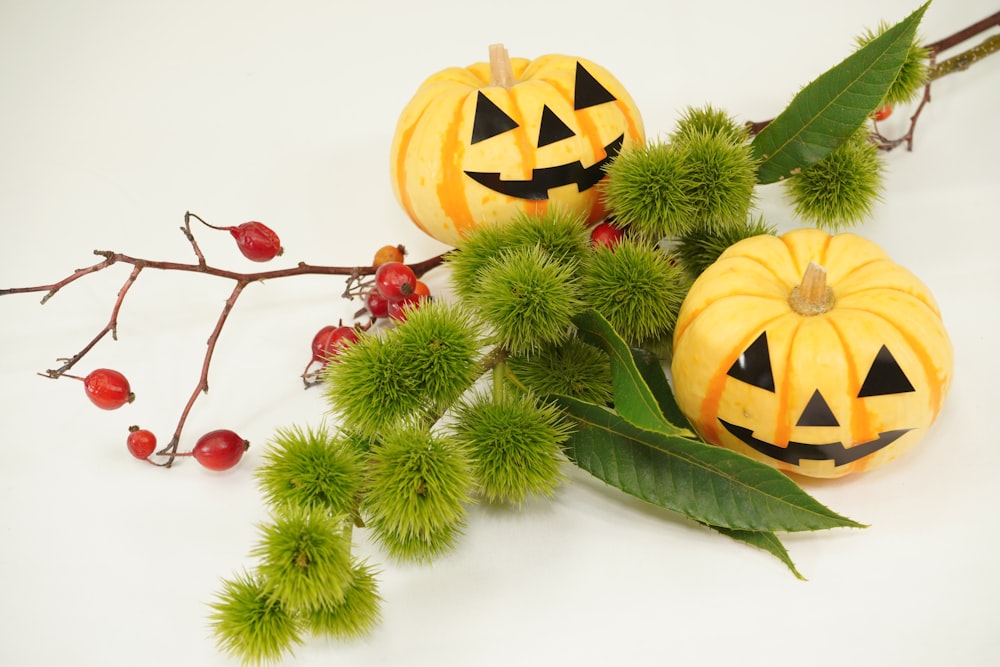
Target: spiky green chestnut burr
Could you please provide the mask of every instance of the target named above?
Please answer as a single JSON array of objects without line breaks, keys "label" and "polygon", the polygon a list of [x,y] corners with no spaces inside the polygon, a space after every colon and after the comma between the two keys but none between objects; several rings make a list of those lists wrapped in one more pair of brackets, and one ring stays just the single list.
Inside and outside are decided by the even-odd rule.
[{"label": "spiky green chestnut burr", "polygon": [[700,135],[707,135],[721,137],[736,145],[743,144],[750,140],[748,128],[744,125],[738,124],[734,118],[724,111],[708,104],[701,107],[690,106],[686,108],[670,137],[672,143],[682,142]]},{"label": "spiky green chestnut burr", "polygon": [[324,394],[333,412],[340,417],[344,428],[372,437],[386,426],[426,408],[428,400],[419,388],[420,378],[399,366],[401,351],[398,339],[387,335],[365,334],[355,343],[345,348],[339,353],[337,363],[329,363],[323,371]]},{"label": "spiky green chestnut burr", "polygon": [[821,227],[836,231],[858,224],[870,216],[875,204],[881,198],[883,163],[877,147],[870,139],[867,127],[862,127],[859,131],[817,163],[784,181],[786,188],[797,214],[804,219]]},{"label": "spiky green chestnut burr", "polygon": [[689,282],[682,268],[660,249],[636,239],[626,237],[613,249],[595,249],[592,260],[587,264],[582,280],[581,296],[587,304],[606,318],[623,338],[631,344],[639,344],[664,337],[672,331],[679,310],[689,286]]},{"label": "spiky green chestnut burr", "polygon": [[353,514],[360,493],[365,470],[363,452],[352,439],[342,434],[333,434],[325,425],[314,429],[297,427],[279,429],[274,436],[255,475],[260,489],[267,503],[274,507],[291,506],[325,510],[331,514]]},{"label": "spiky green chestnut burr", "polygon": [[685,194],[692,208],[691,221],[684,227],[683,232],[701,226],[713,229],[729,224],[734,220],[745,220],[752,202],[757,173],[757,161],[753,158],[751,146],[739,134],[735,140],[732,132],[722,131],[718,134],[714,128],[709,130],[689,131],[672,144],[675,150],[681,154],[686,165]]},{"label": "spiky green chestnut burr", "polygon": [[681,232],[691,226],[695,210],[694,205],[687,193],[691,185],[686,156],[666,142],[653,141],[641,146],[635,146],[619,154],[609,166],[603,186],[602,194],[606,208],[614,215],[618,223],[629,228],[631,232],[653,242]]},{"label": "spiky green chestnut burr", "polygon": [[482,224],[469,231],[457,247],[457,251],[446,255],[446,263],[450,267],[455,293],[465,299],[478,291],[480,272],[502,252],[517,249],[537,247],[554,261],[576,263],[585,258],[589,248],[588,232],[581,217],[566,213],[556,206],[551,206],[544,214],[537,216],[519,213],[510,221],[504,224]]},{"label": "spiky green chestnut burr", "polygon": [[560,261],[537,245],[503,250],[480,270],[478,290],[468,300],[486,324],[498,343],[507,350],[516,354],[527,353],[566,339],[570,331],[572,317],[580,311],[582,305],[578,297],[579,286],[576,273],[576,262]]},{"label": "spiky green chestnut burr", "polygon": [[393,344],[397,350],[396,363],[398,369],[407,376],[418,379],[418,387],[432,403],[446,407],[464,393],[482,372],[479,360],[481,332],[480,327],[469,310],[457,303],[435,300],[426,303],[409,313],[407,319],[386,335],[394,337]]},{"label": "spiky green chestnut burr", "polygon": [[554,395],[565,395],[593,403],[602,404],[612,400],[610,359],[604,351],[572,337],[561,343],[548,346],[528,355],[507,357],[507,367],[519,383],[539,396]]},{"label": "spiky green chestnut burr", "polygon": [[302,618],[305,627],[314,634],[339,639],[353,639],[363,637],[370,633],[379,622],[381,617],[381,598],[378,592],[378,584],[375,570],[365,562],[356,562],[353,567],[352,581],[341,602],[322,606],[303,613]]},{"label": "spiky green chestnut burr", "polygon": [[258,665],[275,662],[292,653],[295,646],[300,645],[302,640],[296,616],[284,605],[275,599],[259,576],[245,572],[222,581],[222,589],[210,604],[211,612],[209,618],[212,631],[219,648],[245,665]]},{"label": "spiky green chestnut burr", "polygon": [[322,510],[309,510],[299,507],[285,506],[278,511],[271,522],[260,526],[261,538],[251,554],[259,559],[258,571],[271,595],[289,609],[308,610],[341,602],[353,580],[349,533],[344,532],[348,522],[343,517],[333,516]]},{"label": "spiky green chestnut burr", "polygon": [[520,504],[530,496],[551,496],[561,481],[561,445],[569,435],[570,427],[555,408],[520,392],[503,391],[489,393],[479,392],[461,402],[456,409],[452,429],[454,436],[469,452],[479,492],[487,501]]},{"label": "spiky green chestnut burr", "polygon": [[394,559],[425,562],[452,549],[463,525],[473,483],[469,459],[465,451],[452,440],[433,433],[418,425],[404,425],[382,432],[379,444],[372,449],[368,488],[361,506],[373,536]]}]

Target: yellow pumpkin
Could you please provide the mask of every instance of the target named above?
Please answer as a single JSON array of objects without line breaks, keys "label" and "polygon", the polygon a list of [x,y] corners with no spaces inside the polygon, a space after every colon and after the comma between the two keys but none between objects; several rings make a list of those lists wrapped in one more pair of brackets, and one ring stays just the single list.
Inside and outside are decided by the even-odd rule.
[{"label": "yellow pumpkin", "polygon": [[410,218],[429,235],[447,244],[456,245],[466,230],[482,222],[508,221],[519,213],[541,215],[551,203],[591,224],[605,216],[597,186],[607,165],[619,152],[645,140],[641,116],[627,91],[607,70],[586,59],[563,55],[547,55],[534,60],[510,59],[501,44],[490,47],[490,62],[446,69],[426,79],[401,114],[392,143],[390,166],[394,194]]},{"label": "yellow pumpkin", "polygon": [[933,295],[916,276],[891,260],[879,246],[852,233],[831,235],[816,229],[802,229],[778,237],[769,235],[746,239],[730,247],[694,283],[679,312],[671,368],[677,401],[683,413],[706,441],[736,450],[781,469],[815,477],[836,477],[873,468],[897,458],[922,438],[939,413],[951,382],[954,353]]}]

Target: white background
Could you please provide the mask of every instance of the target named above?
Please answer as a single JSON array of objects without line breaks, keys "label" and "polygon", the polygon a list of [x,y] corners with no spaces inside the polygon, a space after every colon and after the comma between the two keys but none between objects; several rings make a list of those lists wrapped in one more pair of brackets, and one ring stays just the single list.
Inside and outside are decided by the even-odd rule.
[{"label": "white background", "polygon": [[[95,260],[92,249],[111,249],[150,259],[193,260],[179,227],[188,209],[219,225],[260,219],[280,232],[287,254],[276,263],[365,264],[380,244],[404,243],[415,261],[445,249],[409,223],[390,194],[387,155],[397,115],[424,77],[442,68],[486,59],[487,44],[503,41],[515,57],[565,52],[599,61],[627,86],[641,109],[650,138],[669,131],[683,107],[711,102],[745,121],[771,117],[807,82],[851,52],[854,35],[884,19],[896,22],[918,6],[913,0],[710,2],[402,2],[175,2],[3,0],[0,11],[0,288],[50,283]],[[289,665],[604,665],[608,664],[873,665],[995,665],[1000,648],[997,447],[998,222],[1000,55],[940,81],[919,126],[915,150],[889,153],[885,199],[860,231],[927,282],[940,303],[957,351],[954,388],[932,433],[904,459],[862,477],[807,486],[820,501],[872,527],[787,537],[786,543],[808,582],[798,581],[772,557],[635,502],[575,471],[553,502],[529,502],[520,512],[474,507],[460,549],[430,566],[394,565],[358,532],[356,551],[380,564],[384,622],[367,640],[344,644],[310,640]],[[91,407],[78,383],[35,375],[81,348],[105,323],[128,267],[120,266],[77,282],[42,307],[38,295],[4,296],[0,306],[0,665],[230,665],[210,638],[205,614],[220,580],[246,567],[264,509],[251,475],[278,426],[318,424],[325,410],[318,391],[304,391],[299,378],[315,330],[353,312],[338,278],[296,278],[249,286],[225,329],[211,370],[211,392],[197,401],[186,430],[186,445],[211,428],[233,428],[253,443],[244,463],[226,474],[209,473],[189,460],[168,471],[136,462],[125,450],[126,428],[141,423],[166,439],[196,382],[207,336],[232,285],[223,279],[146,271],[130,293],[119,321],[119,342],[103,341],[77,368],[115,367],[129,376],[139,400],[115,413]],[[992,0],[935,0],[919,32],[935,40],[1000,9]],[[204,232],[198,235],[210,263],[238,270],[259,269],[235,253],[228,234]],[[799,226],[778,190],[764,188],[760,207],[782,230]],[[884,128],[899,132],[908,114],[903,109]]]}]

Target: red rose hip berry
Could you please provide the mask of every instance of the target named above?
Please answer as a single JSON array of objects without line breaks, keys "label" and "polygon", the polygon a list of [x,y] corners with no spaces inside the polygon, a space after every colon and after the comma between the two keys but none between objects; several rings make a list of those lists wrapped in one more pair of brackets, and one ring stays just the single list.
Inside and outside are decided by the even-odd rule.
[{"label": "red rose hip berry", "polygon": [[885,105],[873,113],[872,116],[877,122],[881,122],[885,120],[890,117],[893,111],[893,107],[890,105]]},{"label": "red rose hip berry", "polygon": [[236,240],[238,248],[245,257],[256,262],[266,262],[283,253],[279,238],[275,232],[260,222],[250,221],[228,229]]},{"label": "red rose hip berry", "polygon": [[125,376],[119,372],[111,369],[101,368],[93,371],[83,378],[75,378],[83,380],[85,391],[88,397],[97,407],[107,410],[113,410],[133,401],[135,397]]},{"label": "red rose hip berry", "polygon": [[591,243],[594,248],[604,247],[613,248],[620,242],[623,237],[623,233],[622,229],[607,221],[604,221],[595,226],[591,232]]},{"label": "red rose hip berry", "polygon": [[137,426],[131,426],[129,429],[129,435],[127,439],[127,447],[129,451],[135,458],[144,460],[149,458],[155,452],[157,441],[156,436],[150,431],[145,429],[141,429]]},{"label": "red rose hip berry", "polygon": [[346,347],[358,341],[358,334],[354,327],[343,325],[336,326],[328,325],[319,330],[312,340],[312,361],[324,364],[335,357]]},{"label": "red rose hip berry", "polygon": [[188,216],[195,218],[211,229],[229,231],[237,243],[238,249],[246,258],[256,262],[266,262],[284,253],[278,235],[271,229],[259,221],[250,221],[234,226],[216,226],[209,223],[194,214],[188,213]]},{"label": "red rose hip berry", "polygon": [[205,468],[215,471],[223,471],[231,468],[238,464],[244,453],[249,448],[249,443],[233,431],[225,429],[219,429],[205,434],[197,442],[192,451],[194,458]]},{"label": "red rose hip berry", "polygon": [[412,269],[408,266],[400,262],[386,262],[378,267],[375,274],[375,286],[381,295],[391,302],[401,300],[413,294],[416,288],[417,279]]}]

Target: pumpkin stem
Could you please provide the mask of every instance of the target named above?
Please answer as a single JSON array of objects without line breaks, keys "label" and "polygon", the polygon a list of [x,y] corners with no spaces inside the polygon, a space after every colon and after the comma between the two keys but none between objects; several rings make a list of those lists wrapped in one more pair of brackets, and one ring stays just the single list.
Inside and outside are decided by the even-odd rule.
[{"label": "pumpkin stem", "polygon": [[789,299],[789,304],[796,313],[805,316],[812,316],[825,313],[832,309],[835,301],[832,289],[827,286],[827,272],[823,267],[814,262],[809,262],[803,275],[801,284],[792,289]]},{"label": "pumpkin stem", "polygon": [[489,46],[489,50],[491,81],[491,86],[500,86],[504,88],[509,88],[513,86],[515,82],[511,63],[508,51],[502,44],[493,44]]}]

